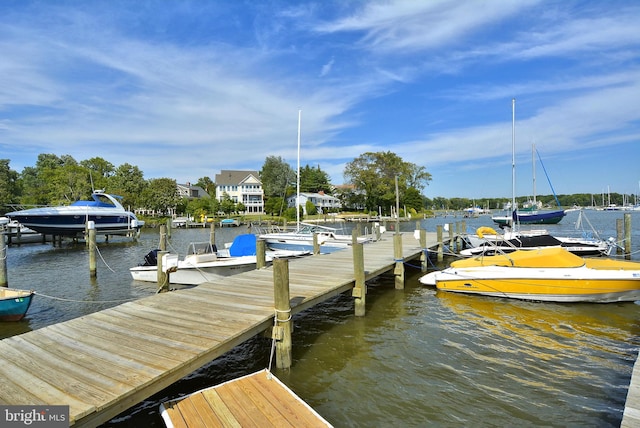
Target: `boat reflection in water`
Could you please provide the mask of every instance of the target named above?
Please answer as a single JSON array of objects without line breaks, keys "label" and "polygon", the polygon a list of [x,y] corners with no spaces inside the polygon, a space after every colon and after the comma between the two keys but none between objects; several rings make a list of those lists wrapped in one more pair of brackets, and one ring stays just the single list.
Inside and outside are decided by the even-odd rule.
[{"label": "boat reflection in water", "polygon": [[[614,408],[623,408],[630,375],[636,355],[628,344],[637,340],[638,329],[630,336],[629,326],[635,324],[632,320],[636,305],[632,303],[620,303],[607,305],[540,303],[483,296],[475,296],[437,291],[436,298],[453,322],[447,326],[446,345],[452,355],[448,365],[457,375],[458,401],[474,400],[474,409],[485,404],[493,409],[498,420],[525,421],[534,425],[580,426],[577,420],[599,420],[598,426],[614,425],[620,422],[611,419],[617,412]],[[471,360],[474,371],[457,365]]]}]

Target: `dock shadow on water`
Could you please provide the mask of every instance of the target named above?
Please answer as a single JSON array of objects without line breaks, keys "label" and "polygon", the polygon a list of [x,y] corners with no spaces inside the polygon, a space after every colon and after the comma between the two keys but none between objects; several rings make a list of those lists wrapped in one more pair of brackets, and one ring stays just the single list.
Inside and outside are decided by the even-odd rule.
[{"label": "dock shadow on water", "polygon": [[[368,284],[366,317],[353,316],[353,298],[341,295],[294,317],[293,348],[293,368],[273,372],[335,427],[405,426],[581,426],[616,427],[620,425],[628,386],[639,343],[638,305],[633,303],[607,304],[551,304],[439,292],[418,283],[420,272],[411,269],[407,275],[407,288],[395,291],[393,277],[383,277]],[[163,426],[157,410],[161,402],[268,367],[271,342],[263,337],[256,337],[105,425],[111,427]]]}]

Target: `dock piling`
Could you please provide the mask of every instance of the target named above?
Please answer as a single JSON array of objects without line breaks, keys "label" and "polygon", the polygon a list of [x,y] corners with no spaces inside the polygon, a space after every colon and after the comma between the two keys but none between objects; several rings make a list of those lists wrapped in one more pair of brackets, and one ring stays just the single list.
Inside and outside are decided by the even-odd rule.
[{"label": "dock piling", "polygon": [[419,228],[419,234],[420,247],[422,248],[422,252],[420,256],[421,266],[421,271],[426,272],[428,268],[428,250],[426,240],[427,242],[426,234],[426,230]]},{"label": "dock piling", "polygon": [[397,232],[394,235],[394,252],[395,266],[394,270],[395,282],[395,289],[404,289],[405,275],[402,242],[402,235]]},{"label": "dock piling", "polygon": [[157,252],[157,282],[158,288],[157,293],[168,292],[169,290],[169,275],[163,267],[164,259],[163,261],[163,256],[169,252],[161,250]]},{"label": "dock piling", "polygon": [[276,353],[276,367],[282,369],[290,369],[292,362],[291,318],[289,279],[289,267],[287,259],[280,259],[276,258],[273,262],[274,302],[276,319],[273,331],[273,339],[277,342],[275,343]]},{"label": "dock piling", "polygon": [[7,246],[5,240],[5,235],[1,229],[0,231],[0,287],[8,287],[7,270]]},{"label": "dock piling", "polygon": [[624,216],[624,252],[626,260],[631,258],[631,216],[629,213],[625,213]]},{"label": "dock piling", "polygon": [[354,274],[355,284],[352,292],[352,296],[355,297],[355,316],[364,316],[366,312],[366,286],[364,266],[364,252],[362,243],[355,243],[352,245],[354,268]]},{"label": "dock piling", "polygon": [[443,226],[441,225],[437,225],[436,229],[437,237],[437,260],[438,262],[442,262],[444,258],[443,249]]},{"label": "dock piling", "polygon": [[96,236],[95,223],[92,221],[88,221],[87,224],[88,244],[89,250],[89,270],[91,278],[96,278],[97,276],[96,247]]},{"label": "dock piling", "polygon": [[266,265],[266,244],[264,240],[262,239],[257,239],[256,242],[256,269],[261,269],[265,267]]}]

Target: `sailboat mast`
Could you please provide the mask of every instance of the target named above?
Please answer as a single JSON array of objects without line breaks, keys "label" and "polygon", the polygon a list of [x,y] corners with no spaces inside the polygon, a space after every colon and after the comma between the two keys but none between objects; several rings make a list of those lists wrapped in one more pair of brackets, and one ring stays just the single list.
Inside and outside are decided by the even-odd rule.
[{"label": "sailboat mast", "polygon": [[514,97],[512,100],[512,212],[516,212],[515,193],[515,179],[516,181],[515,174],[515,105],[516,101]]},{"label": "sailboat mast", "polygon": [[535,143],[533,143],[532,146],[532,163],[533,183],[533,203],[535,208],[533,209],[537,209],[536,190],[536,182],[535,163],[536,165],[535,158]]},{"label": "sailboat mast", "polygon": [[301,129],[301,110],[299,110],[298,119],[297,147],[297,172],[296,195],[296,230],[299,231],[300,227],[300,206],[299,208],[300,202],[300,151]]}]

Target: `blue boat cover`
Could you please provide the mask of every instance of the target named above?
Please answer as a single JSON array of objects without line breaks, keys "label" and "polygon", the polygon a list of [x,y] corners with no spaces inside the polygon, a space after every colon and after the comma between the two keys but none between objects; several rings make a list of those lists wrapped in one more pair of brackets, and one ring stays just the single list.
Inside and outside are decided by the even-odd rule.
[{"label": "blue boat cover", "polygon": [[237,236],[234,240],[232,244],[229,249],[230,256],[235,257],[245,256],[256,255],[256,235],[252,234],[243,234]]}]

